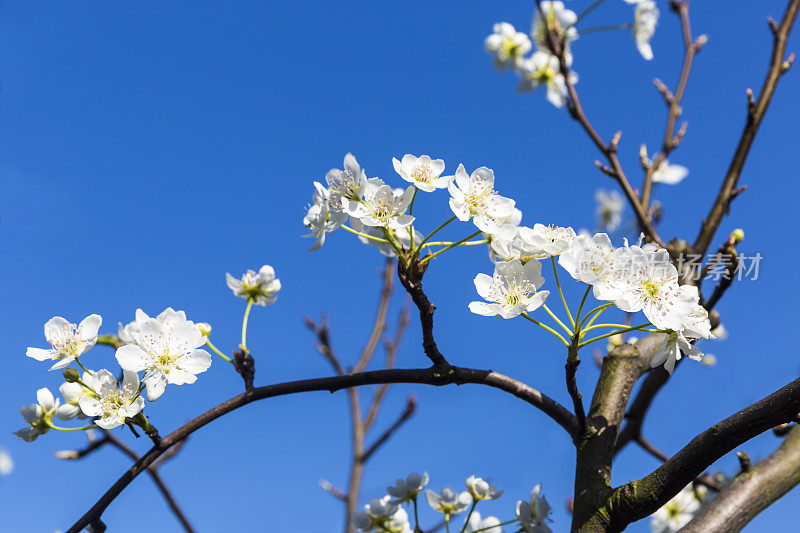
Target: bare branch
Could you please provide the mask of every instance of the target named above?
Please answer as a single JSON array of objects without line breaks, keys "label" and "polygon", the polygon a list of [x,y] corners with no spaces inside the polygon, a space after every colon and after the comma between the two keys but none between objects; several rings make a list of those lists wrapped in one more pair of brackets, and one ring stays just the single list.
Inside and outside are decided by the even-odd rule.
[{"label": "bare branch", "polygon": [[361,462],[367,462],[372,455],[384,444],[385,444],[392,435],[406,422],[412,417],[416,409],[416,400],[413,394],[408,397],[406,406],[396,421],[361,455]]}]

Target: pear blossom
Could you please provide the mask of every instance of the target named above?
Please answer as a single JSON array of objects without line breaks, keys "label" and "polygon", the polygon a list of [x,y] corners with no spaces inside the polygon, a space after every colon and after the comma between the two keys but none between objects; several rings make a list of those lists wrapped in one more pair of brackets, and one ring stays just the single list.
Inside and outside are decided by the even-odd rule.
[{"label": "pear blossom", "polygon": [[518,259],[512,261],[497,263],[492,277],[482,273],[478,274],[474,281],[478,294],[490,303],[476,301],[469,303],[469,308],[473,313],[485,316],[500,316],[507,319],[515,317],[522,313],[533,311],[542,305],[550,292],[537,290],[544,284],[544,279],[541,275],[541,265],[538,261],[532,260],[523,265]]},{"label": "pear blossom", "polygon": [[688,174],[689,170],[685,166],[671,164],[665,159],[652,174],[652,182],[661,183],[673,185],[681,182]]},{"label": "pear blossom", "polygon": [[401,507],[399,503],[391,500],[391,496],[387,495],[382,498],[373,498],[369,504],[365,505],[365,512],[358,512],[353,515],[350,522],[358,529],[362,531],[372,531],[376,529],[381,532],[394,533],[411,533],[407,512]]},{"label": "pear blossom", "polygon": [[533,256],[538,259],[543,259],[552,256],[558,255],[569,249],[576,237],[575,231],[570,227],[548,226],[537,223],[532,229],[525,227],[520,229],[519,237],[524,241],[533,252]]},{"label": "pear blossom", "polygon": [[[549,50],[549,46],[547,36],[547,28],[554,29],[558,35],[563,37],[568,47],[571,42],[575,41],[578,37],[578,32],[575,26],[578,18],[575,12],[565,8],[563,1],[553,1],[543,0],[541,3],[541,13],[537,7],[534,11],[532,34],[533,39],[536,45],[539,50]],[[547,24],[545,24],[542,15],[543,11]]]},{"label": "pear blossom", "polygon": [[[58,388],[65,402],[58,407],[55,415],[60,419],[65,420],[69,420],[82,415],[78,402],[84,393],[85,387],[79,383],[73,382],[65,382]],[[88,374],[84,373],[85,378]]]},{"label": "pear blossom", "polygon": [[451,195],[449,202],[451,209],[458,219],[462,221],[467,221],[471,218],[478,229],[489,234],[497,232],[500,224],[507,219],[514,216],[514,200],[499,195],[494,189],[494,174],[492,170],[485,167],[478,168],[469,176],[463,165],[459,164],[453,180],[448,185],[448,189]]},{"label": "pear blossom", "polygon": [[415,499],[429,482],[429,476],[426,471],[422,474],[414,473],[409,474],[406,479],[398,479],[393,486],[387,487],[387,493],[394,498],[398,502],[405,502]]},{"label": "pear blossom", "polygon": [[42,388],[37,391],[37,403],[21,407],[19,411],[21,415],[29,425],[26,427],[13,433],[25,442],[31,442],[35,440],[41,435],[49,431],[52,418],[60,404],[60,400],[56,400],[48,388]]},{"label": "pear blossom", "polygon": [[39,361],[53,360],[57,362],[51,366],[50,370],[65,368],[73,361],[96,344],[99,328],[103,320],[98,314],[92,314],[83,319],[78,325],[70,323],[64,318],[57,316],[49,320],[44,327],[45,338],[52,348],[48,349],[43,349],[32,347],[27,348],[26,355]]},{"label": "pear blossom", "polygon": [[516,505],[516,514],[522,528],[525,533],[552,533],[546,522],[550,521],[549,516],[551,509],[544,496],[540,496],[541,490],[541,484],[537,484],[532,490],[530,498],[530,502],[522,501],[518,501]]},{"label": "pear blossom", "polygon": [[93,374],[95,396],[82,396],[79,401],[80,410],[87,416],[100,418],[95,420],[95,424],[104,429],[112,429],[124,424],[126,418],[131,418],[141,412],[144,406],[144,398],[140,396],[138,375],[134,372],[124,370],[121,386],[108,370],[102,369]]},{"label": "pear blossom", "polygon": [[5,476],[9,474],[13,471],[14,464],[10,454],[4,449],[0,448],[0,477]]},{"label": "pear blossom", "polygon": [[697,287],[690,285],[684,285],[679,288],[682,302],[690,307],[690,311],[683,317],[680,330],[668,333],[664,346],[652,359],[651,366],[654,368],[663,364],[666,370],[671,374],[674,370],[677,361],[684,355],[696,361],[701,361],[703,357],[702,351],[690,341],[702,339],[714,338],[711,329],[707,310],[699,304],[699,293]]},{"label": "pear blossom", "polygon": [[498,70],[502,71],[514,66],[527,52],[531,50],[531,42],[529,38],[525,33],[517,31],[512,24],[501,22],[493,25],[493,33],[486,38],[484,44],[486,52],[493,56],[495,66]]},{"label": "pear blossom", "polygon": [[468,492],[457,493],[450,487],[444,487],[438,494],[432,490],[428,489],[425,493],[428,504],[436,511],[443,513],[447,516],[458,514],[467,509],[473,502],[472,498]]},{"label": "pear blossom", "polygon": [[652,60],[653,54],[650,42],[655,32],[659,17],[659,10],[654,0],[640,0],[635,4],[633,33],[637,48],[644,59],[648,60]]},{"label": "pear blossom", "polygon": [[[177,326],[186,323],[197,327],[203,336],[207,338],[207,334],[203,333],[208,325],[206,324],[196,324],[192,321],[187,319],[185,312],[182,310],[175,311],[172,307],[167,307],[154,318],[171,330]],[[118,328],[118,336],[125,344],[135,344],[135,338],[142,323],[151,318],[142,309],[138,308],[135,313],[135,320],[123,326],[120,322]],[[84,374],[83,382],[89,383],[89,379],[88,381]]]},{"label": "pear blossom", "polygon": [[691,484],[683,489],[674,497],[652,515],[650,525],[652,533],[675,533],[689,523],[701,507],[701,502],[694,493]]},{"label": "pear blossom", "polygon": [[281,281],[275,277],[274,269],[269,265],[263,265],[257,273],[249,268],[240,280],[226,272],[226,281],[228,286],[233,292],[237,296],[251,300],[257,305],[268,306],[274,304],[277,299],[277,294],[281,288]]},{"label": "pear blossom", "polygon": [[572,242],[569,248],[559,255],[558,264],[564,268],[574,279],[592,285],[594,297],[599,300],[613,300],[620,298],[622,294],[618,287],[617,280],[618,273],[615,267],[616,252],[607,234],[599,233],[589,238],[584,235],[577,236]]},{"label": "pear blossom", "polygon": [[326,174],[326,181],[329,188],[331,211],[342,211],[351,216],[359,217],[363,215],[364,209],[361,201],[367,181],[365,172],[361,168],[353,154],[349,153],[344,157],[344,170],[332,169]]},{"label": "pear blossom", "polygon": [[365,187],[364,202],[365,213],[358,218],[365,226],[390,228],[398,230],[409,225],[414,221],[414,217],[403,213],[409,206],[414,193],[414,187],[410,186],[405,189],[394,189],[378,178],[369,179]]},{"label": "pear blossom", "polygon": [[417,157],[407,153],[399,162],[395,157],[392,161],[395,171],[406,181],[411,183],[419,189],[426,192],[432,192],[437,189],[442,189],[447,187],[450,177],[440,175],[444,171],[445,165],[443,159],[438,159],[432,160],[429,155],[424,155]]},{"label": "pear blossom", "polygon": [[142,380],[147,388],[147,401],[155,401],[162,395],[167,384],[170,383],[178,385],[195,382],[198,374],[207,370],[211,364],[211,356],[204,350],[198,348],[207,342],[195,325],[188,322],[179,323],[172,327],[151,318],[143,321],[135,335],[135,344],[127,344],[117,349],[116,358],[122,369],[132,372],[146,371]]},{"label": "pear blossom", "polygon": [[308,206],[303,222],[304,226],[311,231],[305,236],[315,238],[315,243],[308,251],[314,251],[320,248],[324,243],[327,234],[339,228],[347,219],[347,215],[338,204],[335,209],[331,204],[331,192],[319,183],[314,181],[315,191],[312,198],[312,204]]},{"label": "pear blossom", "polygon": [[498,491],[496,487],[490,484],[482,478],[470,475],[465,482],[467,488],[474,501],[485,500],[493,500],[498,498],[502,495],[503,491]]},{"label": "pear blossom", "polygon": [[464,529],[464,533],[473,533],[477,532],[486,533],[503,533],[503,529],[500,525],[501,521],[497,518],[493,516],[489,516],[482,520],[480,513],[476,511],[473,511],[468,520]]},{"label": "pear blossom", "polygon": [[[547,88],[547,100],[557,108],[563,107],[567,100],[568,93],[565,79],[560,70],[559,60],[549,52],[539,50],[535,52],[532,56],[519,62],[518,69],[521,79],[517,87],[518,92],[523,93],[531,92],[543,85]],[[578,74],[570,70],[569,75],[570,83],[574,84],[578,82]]]},{"label": "pear blossom", "polygon": [[595,193],[595,199],[597,206],[595,211],[598,221],[598,226],[603,230],[611,232],[615,231],[621,223],[622,217],[622,213],[625,207],[625,202],[621,194],[616,191],[597,190]]}]

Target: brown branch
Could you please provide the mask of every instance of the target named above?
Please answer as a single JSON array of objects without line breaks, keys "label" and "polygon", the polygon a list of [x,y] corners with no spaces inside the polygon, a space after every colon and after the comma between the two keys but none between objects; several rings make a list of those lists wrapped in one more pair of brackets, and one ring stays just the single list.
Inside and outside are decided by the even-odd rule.
[{"label": "brown branch", "polygon": [[273,397],[316,391],[335,391],[352,387],[389,383],[416,383],[437,386],[472,383],[500,389],[517,397],[543,411],[574,437],[577,431],[577,425],[574,415],[559,403],[527,385],[508,376],[489,370],[481,370],[450,366],[450,371],[444,374],[436,367],[415,369],[399,369],[368,371],[354,374],[302,380],[257,387],[232,398],[193,419],[161,440],[161,447],[153,447],[112,485],[90,510],[69,529],[67,533],[77,533],[102,514],[108,506],[139,474],[156,460],[169,448],[216,419],[249,403]]},{"label": "brown branch", "polygon": [[729,483],[713,500],[706,504],[687,526],[680,531],[688,533],[725,533],[739,531],[758,514],[800,483],[800,429],[795,426],[776,451],[757,463],[746,473],[741,474]]},{"label": "brown branch", "polygon": [[[635,442],[645,451],[663,463],[669,459],[667,455],[665,454],[646,439],[640,435],[635,438]],[[710,489],[718,492],[722,490],[723,485],[712,476],[704,473],[699,475],[694,479],[694,483],[697,484],[703,485]]]},{"label": "brown branch", "polygon": [[421,264],[418,259],[414,259],[414,263],[409,266],[402,261],[398,261],[398,276],[402,285],[406,290],[419,311],[423,342],[423,350],[438,371],[446,373],[450,371],[450,364],[439,351],[433,335],[433,315],[436,308],[429,300],[423,291],[422,284],[422,278],[428,263]]},{"label": "brown branch", "polygon": [[394,281],[394,258],[387,258],[382,274],[383,283],[379,298],[379,303],[371,333],[358,361],[352,372],[360,372],[367,366],[386,328],[386,317],[393,289]]},{"label": "brown branch", "polygon": [[[629,409],[625,416],[626,422],[617,439],[614,451],[615,456],[629,442],[640,436],[645,417],[656,395],[670,378],[670,374],[662,368],[655,369],[647,375],[633,400]],[[679,360],[676,364],[680,364]]]},{"label": "brown branch", "polygon": [[652,514],[713,463],[736,447],[779,424],[793,420],[800,411],[800,378],[716,424],[698,436],[651,474],[616,489],[604,508],[599,510],[595,519],[604,521],[610,531],[621,531],[628,524]]},{"label": "brown branch", "polygon": [[752,93],[748,93],[749,99],[746,123],[719,192],[707,216],[693,245],[694,252],[701,255],[705,254],[727,211],[753,143],[781,76],[787,72],[794,59],[794,54],[784,60],[788,38],[797,17],[800,0],[790,0],[780,24],[771,21],[770,25],[773,35],[773,47],[768,71],[757,101],[752,102]]},{"label": "brown branch", "polygon": [[573,335],[568,352],[568,357],[565,366],[565,370],[566,388],[572,399],[576,418],[579,427],[582,432],[586,430],[586,417],[582,397],[577,384],[577,370],[580,364],[578,357],[578,346],[580,339],[578,335]]},{"label": "brown branch", "polygon": [[[592,125],[585,113],[574,85],[570,79],[570,70],[566,58],[566,48],[565,44],[554,28],[548,25],[546,34],[549,48],[559,61],[561,73],[564,79],[568,95],[567,107],[571,117],[579,123],[591,140],[608,161],[609,167],[600,166],[601,170],[615,179],[626,197],[637,219],[638,223],[648,240],[656,243],[663,247],[664,243],[658,234],[638,196],[631,186],[623,170],[617,154],[617,146],[621,132],[617,132],[609,143],[605,142]],[[541,4],[541,0],[536,0],[537,8],[543,21],[548,21]]]},{"label": "brown branch", "polygon": [[416,410],[416,400],[413,394],[408,397],[406,406],[396,421],[363,453],[360,459],[362,462],[366,463],[369,459],[382,445],[386,443],[391,436],[398,431],[403,424],[409,420]]},{"label": "brown branch", "polygon": [[[410,320],[408,306],[404,306],[399,315],[394,339],[384,343],[386,355],[385,369],[389,369],[394,368],[397,351],[405,335],[406,330]],[[388,384],[384,384],[376,389],[369,407],[367,414],[364,419],[364,424],[365,432],[369,430],[376,418],[381,405],[389,386]]]},{"label": "brown branch", "polygon": [[654,173],[668,156],[680,143],[686,131],[687,123],[683,123],[676,135],[675,126],[678,118],[682,113],[681,102],[687,86],[695,56],[707,41],[707,37],[703,35],[694,40],[692,35],[689,12],[689,1],[670,1],[671,9],[680,17],[685,52],[678,84],[674,94],[658,78],[654,82],[668,107],[667,121],[664,131],[661,150],[657,153],[652,162],[647,162],[646,157],[642,158],[642,163],[645,169],[645,175],[643,183],[641,204],[646,211],[649,207],[652,185],[652,178]]}]

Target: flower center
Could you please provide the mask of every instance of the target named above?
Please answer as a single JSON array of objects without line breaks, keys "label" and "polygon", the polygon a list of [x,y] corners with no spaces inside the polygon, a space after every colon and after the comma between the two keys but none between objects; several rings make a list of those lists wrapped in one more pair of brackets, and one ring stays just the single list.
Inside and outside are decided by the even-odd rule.
[{"label": "flower center", "polygon": [[429,167],[429,163],[424,165],[419,165],[414,168],[411,175],[414,180],[421,183],[429,183],[432,179],[432,173]]}]

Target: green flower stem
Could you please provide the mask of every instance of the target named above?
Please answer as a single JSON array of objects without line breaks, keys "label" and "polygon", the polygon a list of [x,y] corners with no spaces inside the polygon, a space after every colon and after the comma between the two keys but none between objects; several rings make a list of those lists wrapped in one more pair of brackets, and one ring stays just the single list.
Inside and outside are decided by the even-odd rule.
[{"label": "green flower stem", "polygon": [[246,350],[246,341],[247,327],[250,311],[253,304],[253,298],[248,298],[243,320],[242,331],[241,348]]},{"label": "green flower stem", "polygon": [[608,31],[623,30],[630,29],[634,27],[634,23],[622,23],[624,24],[607,25],[603,25],[584,29],[578,31],[578,35],[584,35],[588,34]]},{"label": "green flower stem", "polygon": [[418,247],[414,251],[412,258],[412,263],[414,258],[418,255],[423,245],[429,241],[432,236],[452,222],[458,218],[454,215],[441,224],[425,237]]},{"label": "green flower stem", "polygon": [[473,531],[473,533],[478,533],[487,531],[495,528],[499,526],[509,525],[510,524],[517,523],[519,519],[514,519],[504,522],[503,522],[495,526],[490,526],[476,530]]},{"label": "green flower stem", "polygon": [[480,229],[464,238],[438,251],[423,258],[420,262],[420,264],[424,264],[440,254],[447,251],[468,241],[474,237],[482,233]]},{"label": "green flower stem", "polygon": [[56,426],[49,417],[45,417],[44,420],[45,424],[50,428],[59,431],[84,431],[98,427],[94,425],[84,427],[72,428],[67,428]]},{"label": "green flower stem", "polygon": [[227,356],[222,353],[218,348],[211,343],[210,339],[206,341],[206,345],[215,353],[221,357],[225,360],[230,363],[233,363],[233,360]]},{"label": "green flower stem", "polygon": [[598,317],[604,310],[612,306],[614,303],[608,303],[599,306],[589,311],[581,321],[579,325],[578,329],[583,329],[583,323],[591,317],[593,313],[597,313],[597,315],[593,317],[589,325]]},{"label": "green flower stem", "polygon": [[564,324],[558,317],[558,316],[553,313],[546,304],[541,305],[545,311],[562,327],[569,337],[573,334],[573,331]]},{"label": "green flower stem", "polygon": [[589,331],[594,329],[601,328],[609,327],[614,328],[621,328],[623,329],[630,326],[624,324],[608,323],[602,324],[596,324],[587,327],[581,330],[583,332]]},{"label": "green flower stem", "polygon": [[[561,299],[563,305],[568,315],[571,324],[574,330],[576,323],[568,306],[562,290],[558,275],[555,257],[552,256],[550,257],[556,282]],[[572,331],[569,332],[572,333]]]},{"label": "green flower stem", "polygon": [[85,382],[80,379],[79,378],[76,382],[78,383],[89,390],[95,394],[97,394],[97,391],[96,391],[91,387],[85,383]]},{"label": "green flower stem", "polygon": [[[410,202],[408,210],[408,214],[411,215],[413,214],[414,201],[419,190],[415,185],[411,201]],[[409,229],[410,243],[410,247],[413,251],[414,247],[414,233],[413,222]]]},{"label": "green flower stem", "polygon": [[389,241],[385,239],[378,238],[355,230],[345,225],[340,226],[347,231],[364,238],[375,241],[383,243],[389,243]]},{"label": "green flower stem", "polygon": [[[619,334],[637,330],[642,330],[648,326],[653,325],[649,322],[644,324],[637,326],[628,327],[592,338],[586,341],[581,342],[578,346],[578,348],[582,348],[589,344],[599,340],[603,339]],[[661,330],[654,330],[654,332],[664,332]]]},{"label": "green flower stem", "polygon": [[556,336],[565,346],[569,347],[569,344],[564,337],[560,334],[554,329],[532,318],[526,313],[522,313],[521,316],[533,323],[541,327]]},{"label": "green flower stem", "polygon": [[[447,246],[455,244],[454,242],[450,241],[436,241],[434,242],[429,242],[424,245],[424,247],[439,246]],[[487,238],[482,240],[462,242],[459,246],[471,246],[485,244],[489,242]]]},{"label": "green flower stem", "polygon": [[592,287],[593,286],[589,285],[586,290],[584,294],[575,317],[575,321],[580,324],[580,315],[586,300],[590,291],[591,291]]},{"label": "green flower stem", "polygon": [[77,358],[76,356],[75,361],[80,367],[82,369],[91,376],[92,374],[93,376],[93,372],[87,369],[80,361],[78,357]]},{"label": "green flower stem", "polygon": [[445,523],[446,533],[450,533],[449,523],[450,521],[450,515],[449,513],[445,513]]},{"label": "green flower stem", "polygon": [[473,512],[479,501],[480,500],[474,500],[469,512],[466,516],[466,517],[464,525],[460,531],[460,533],[464,533],[468,524],[470,518]]},{"label": "green flower stem", "polygon": [[414,516],[415,524],[414,533],[418,533],[422,531],[419,525],[418,514],[418,505],[417,503],[418,495],[415,495],[412,501],[413,502],[414,512]]},{"label": "green flower stem", "polygon": [[584,18],[590,13],[606,1],[604,0],[596,0],[579,14],[575,22],[571,25],[564,29],[564,31],[568,30],[569,28],[574,26]]}]

